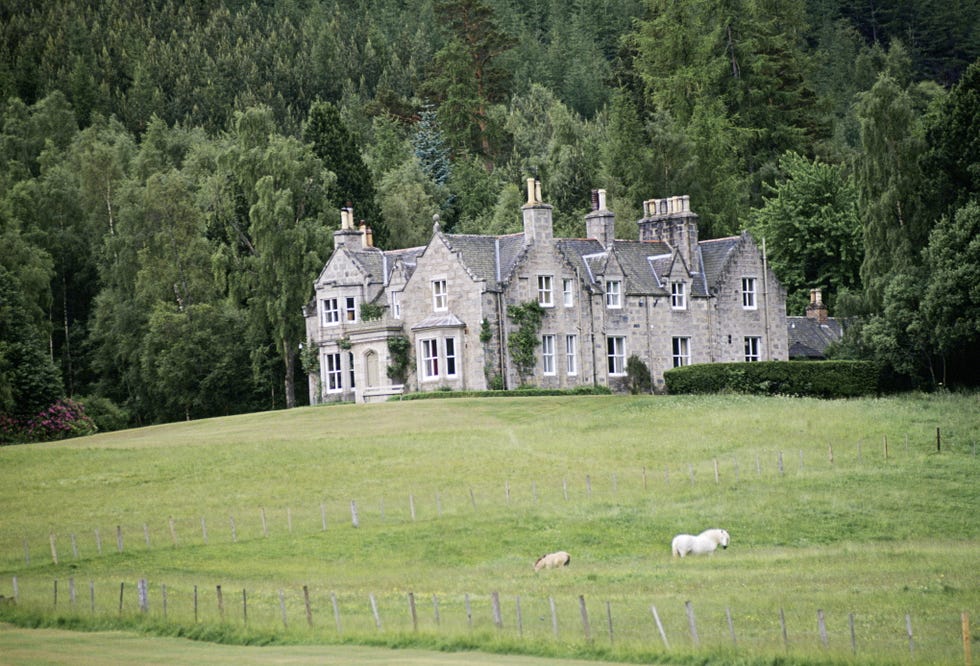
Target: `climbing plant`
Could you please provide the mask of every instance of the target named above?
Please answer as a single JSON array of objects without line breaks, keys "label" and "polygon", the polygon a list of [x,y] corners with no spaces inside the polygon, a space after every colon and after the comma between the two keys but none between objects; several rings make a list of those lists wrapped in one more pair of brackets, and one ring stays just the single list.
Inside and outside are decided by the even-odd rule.
[{"label": "climbing plant", "polygon": [[517,330],[510,335],[509,340],[510,353],[522,385],[525,383],[526,378],[532,374],[536,363],[535,349],[541,342],[539,335],[544,311],[540,304],[535,301],[529,301],[519,305],[510,305],[507,309],[508,317],[517,325]]}]

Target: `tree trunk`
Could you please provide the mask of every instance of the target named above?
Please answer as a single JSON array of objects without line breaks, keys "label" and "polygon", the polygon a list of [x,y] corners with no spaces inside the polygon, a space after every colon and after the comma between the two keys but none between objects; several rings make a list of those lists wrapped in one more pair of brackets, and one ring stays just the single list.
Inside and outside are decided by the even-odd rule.
[{"label": "tree trunk", "polygon": [[283,355],[285,374],[284,384],[285,398],[285,405],[287,409],[295,408],[295,363],[291,345],[285,338],[283,341]]}]

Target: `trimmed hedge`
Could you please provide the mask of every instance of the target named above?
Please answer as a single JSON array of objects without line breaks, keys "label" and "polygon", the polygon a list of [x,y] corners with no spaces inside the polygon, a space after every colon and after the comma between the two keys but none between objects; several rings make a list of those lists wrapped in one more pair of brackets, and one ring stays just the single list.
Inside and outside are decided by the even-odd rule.
[{"label": "trimmed hedge", "polygon": [[768,395],[791,395],[827,398],[848,398],[878,394],[880,390],[880,369],[877,364],[866,361],[770,361],[747,363],[717,363],[686,366],[667,370],[664,375],[667,392],[672,394],[695,393],[718,393],[729,392]]},{"label": "trimmed hedge", "polygon": [[512,390],[476,390],[468,391],[440,390],[408,393],[398,396],[392,396],[388,401],[420,400],[433,399],[475,397],[517,397],[540,396],[579,395],[607,395],[613,392],[606,386],[580,386],[572,389],[546,389],[529,387]]}]

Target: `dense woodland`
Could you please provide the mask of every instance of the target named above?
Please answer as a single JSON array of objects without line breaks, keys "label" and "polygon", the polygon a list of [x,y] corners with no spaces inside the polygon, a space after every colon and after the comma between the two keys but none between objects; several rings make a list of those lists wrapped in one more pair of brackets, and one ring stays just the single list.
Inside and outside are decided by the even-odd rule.
[{"label": "dense woodland", "polygon": [[980,361],[980,4],[963,0],[256,0],[252,1],[6,0],[0,14],[0,440],[41,439],[88,431],[93,424],[78,414],[79,401],[101,429],[283,407],[305,400],[302,305],[312,296],[312,280],[329,255],[341,205],[350,202],[384,249],[427,243],[436,212],[450,232],[505,233],[520,229],[521,182],[534,174],[555,210],[556,234],[580,237],[592,187],[607,189],[620,238],[634,238],[643,199],[689,193],[705,239],[749,230],[766,241],[770,262],[789,292],[789,314],[802,314],[810,288],[821,287],[833,313],[850,323],[837,357],[877,359],[899,385],[932,389],[978,383]]}]

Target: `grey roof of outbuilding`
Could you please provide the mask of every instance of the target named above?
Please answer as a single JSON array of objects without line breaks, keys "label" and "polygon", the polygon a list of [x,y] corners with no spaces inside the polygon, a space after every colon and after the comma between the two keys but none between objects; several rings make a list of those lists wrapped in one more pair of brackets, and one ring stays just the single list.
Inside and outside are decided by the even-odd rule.
[{"label": "grey roof of outbuilding", "polygon": [[840,340],[843,333],[841,323],[835,318],[827,318],[824,323],[812,318],[796,316],[788,316],[787,320],[789,352],[789,358],[825,358],[826,349],[832,343]]}]

